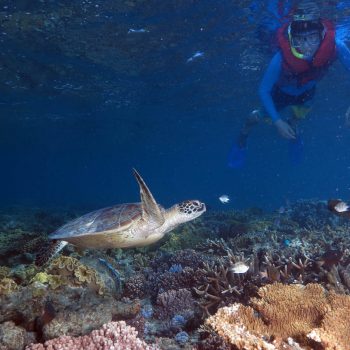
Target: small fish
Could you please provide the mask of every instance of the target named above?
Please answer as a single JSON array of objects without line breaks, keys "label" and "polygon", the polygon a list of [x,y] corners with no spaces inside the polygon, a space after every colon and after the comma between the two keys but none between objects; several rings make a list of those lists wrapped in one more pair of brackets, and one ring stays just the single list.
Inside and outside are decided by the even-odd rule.
[{"label": "small fish", "polygon": [[192,62],[193,61],[199,58],[200,57],[204,56],[204,52],[198,51],[194,53],[191,57],[187,59],[186,63]]},{"label": "small fish", "polygon": [[226,204],[230,202],[230,200],[229,196],[224,194],[225,195],[221,195],[219,198],[220,202],[224,204]]},{"label": "small fish", "polygon": [[342,217],[350,218],[350,213],[349,206],[343,201],[339,199],[329,199],[327,205],[329,210],[335,214]]},{"label": "small fish", "polygon": [[147,33],[150,31],[148,30],[143,28],[139,29],[134,29],[130,28],[128,31],[128,34],[135,33]]},{"label": "small fish", "polygon": [[241,274],[245,273],[249,270],[249,266],[247,265],[243,262],[237,262],[230,267],[230,271],[234,272],[232,273]]},{"label": "small fish", "polygon": [[345,202],[341,201],[335,205],[334,208],[337,212],[341,213],[342,212],[348,211],[349,209],[349,207]]}]

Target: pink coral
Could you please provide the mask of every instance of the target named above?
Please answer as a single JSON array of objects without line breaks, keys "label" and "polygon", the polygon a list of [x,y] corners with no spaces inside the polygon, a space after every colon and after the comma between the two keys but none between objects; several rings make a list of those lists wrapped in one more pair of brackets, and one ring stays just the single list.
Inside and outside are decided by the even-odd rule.
[{"label": "pink coral", "polygon": [[137,337],[137,332],[133,327],[127,326],[124,321],[119,321],[117,322],[111,322],[103,325],[101,329],[93,331],[88,335],[77,337],[63,336],[47,341],[43,344],[39,343],[30,345],[25,348],[27,350],[120,350],[124,349],[141,350],[161,350],[157,345],[149,345]]}]

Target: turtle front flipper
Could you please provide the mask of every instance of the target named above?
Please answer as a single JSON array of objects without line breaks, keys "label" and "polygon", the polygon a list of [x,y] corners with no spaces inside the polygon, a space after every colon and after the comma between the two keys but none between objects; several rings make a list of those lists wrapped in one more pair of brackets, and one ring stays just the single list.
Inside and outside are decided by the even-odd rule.
[{"label": "turtle front flipper", "polygon": [[142,209],[142,218],[146,221],[151,221],[155,222],[159,226],[163,225],[165,219],[163,214],[150,191],[142,178],[138,172],[134,168],[133,171],[134,175],[138,183],[140,188],[140,192]]},{"label": "turtle front flipper", "polygon": [[35,265],[39,267],[43,266],[56,256],[68,243],[69,242],[58,240],[52,240],[41,246],[35,260]]}]

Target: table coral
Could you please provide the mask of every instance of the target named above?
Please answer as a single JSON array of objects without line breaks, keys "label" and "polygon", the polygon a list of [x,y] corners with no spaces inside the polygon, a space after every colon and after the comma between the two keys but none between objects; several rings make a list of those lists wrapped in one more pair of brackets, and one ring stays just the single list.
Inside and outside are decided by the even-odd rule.
[{"label": "table coral", "polygon": [[308,348],[315,348],[317,342],[322,345],[321,349],[331,349],[344,350],[348,348],[348,336],[350,332],[350,297],[345,295],[339,295],[332,292],[328,294],[320,284],[298,285],[285,285],[278,283],[259,288],[259,298],[251,298],[249,307],[238,303],[219,309],[215,315],[207,319],[206,324],[211,326],[224,340],[241,349],[279,349],[292,341]]},{"label": "table coral", "polygon": [[347,295],[340,295],[332,292],[328,297],[330,309],[322,320],[320,328],[315,329],[308,334],[308,338],[312,339],[321,344],[325,349],[342,350],[350,349],[349,348],[350,320],[350,297]]}]

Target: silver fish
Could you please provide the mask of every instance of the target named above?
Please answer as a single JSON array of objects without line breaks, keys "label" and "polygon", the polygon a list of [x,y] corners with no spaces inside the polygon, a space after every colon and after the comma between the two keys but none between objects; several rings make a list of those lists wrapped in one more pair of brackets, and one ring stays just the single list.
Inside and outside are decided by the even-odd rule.
[{"label": "silver fish", "polygon": [[334,206],[334,208],[335,210],[340,213],[344,212],[349,210],[349,206],[344,202],[342,201],[338,203]]},{"label": "silver fish", "polygon": [[237,262],[230,267],[230,271],[232,271],[234,273],[241,274],[245,273],[249,270],[249,266],[247,265],[243,262]]},{"label": "silver fish", "polygon": [[150,31],[148,30],[143,28],[139,29],[132,29],[131,27],[128,31],[128,34],[133,33],[147,33]]},{"label": "silver fish", "polygon": [[230,200],[229,196],[224,194],[225,195],[221,195],[219,198],[220,202],[224,204],[226,204],[230,202]]},{"label": "silver fish", "polygon": [[190,58],[188,58],[186,62],[188,63],[193,61],[199,58],[200,57],[204,56],[204,52],[199,51],[195,52]]}]

